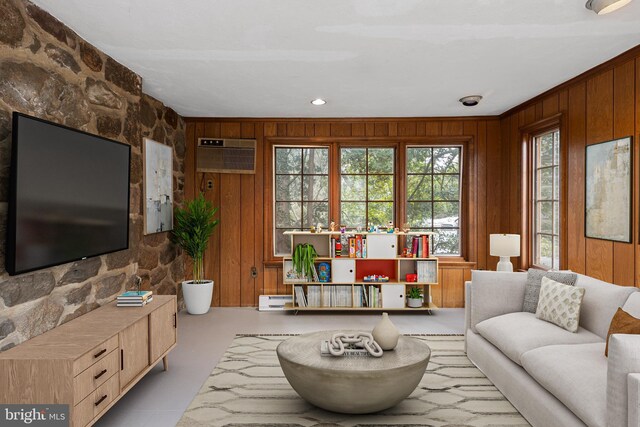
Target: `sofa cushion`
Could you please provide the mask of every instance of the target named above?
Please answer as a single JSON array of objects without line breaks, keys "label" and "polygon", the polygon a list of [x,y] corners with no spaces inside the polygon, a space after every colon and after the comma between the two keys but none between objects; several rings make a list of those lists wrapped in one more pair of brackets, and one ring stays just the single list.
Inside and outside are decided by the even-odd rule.
[{"label": "sofa cushion", "polygon": [[527,351],[544,346],[564,344],[604,343],[603,339],[585,329],[580,327],[576,333],[572,333],[555,325],[536,318],[533,313],[523,312],[506,314],[488,319],[475,325],[479,334],[499,349],[508,357],[516,363],[522,366],[521,357]]},{"label": "sofa cushion", "polygon": [[570,272],[564,272],[548,271],[531,268],[527,272],[527,277],[523,307],[523,311],[528,312],[535,313],[537,309],[543,276],[546,277],[554,281],[568,285],[573,286],[577,279],[577,274]]},{"label": "sofa cushion", "polygon": [[520,272],[505,272],[483,271],[474,270],[472,273],[472,279],[470,300],[469,323],[472,330],[477,333],[475,326],[479,323],[490,318],[508,313],[517,312],[521,312],[527,275]]},{"label": "sofa cushion", "polygon": [[631,294],[638,291],[638,288],[630,287],[618,286],[579,274],[575,286],[585,288],[585,293],[581,307],[580,322],[580,326],[606,339],[610,323],[618,307],[623,306]]},{"label": "sofa cushion", "polygon": [[607,415],[607,360],[604,356],[604,343],[594,343],[592,344],[555,345],[537,348],[524,353],[521,358],[523,367],[535,380],[563,403],[588,426],[599,426],[606,427]]},{"label": "sofa cushion", "polygon": [[630,295],[627,300],[622,307],[622,309],[631,315],[637,318],[640,318],[640,292],[635,292]]}]

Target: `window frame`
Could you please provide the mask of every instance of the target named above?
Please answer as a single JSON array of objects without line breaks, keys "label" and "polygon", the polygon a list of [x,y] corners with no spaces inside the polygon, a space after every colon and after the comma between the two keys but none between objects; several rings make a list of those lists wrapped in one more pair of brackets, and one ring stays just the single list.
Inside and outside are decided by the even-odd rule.
[{"label": "window frame", "polygon": [[[464,146],[460,144],[438,145],[429,145],[425,144],[415,145],[407,144],[404,148],[406,157],[409,149],[421,148],[425,149],[452,148],[457,148],[460,150],[459,155],[459,167],[457,173],[434,173],[433,162],[431,173],[410,173],[406,164],[404,168],[405,182],[405,190],[407,185],[410,175],[419,176],[425,175],[431,177],[431,200],[412,200],[412,202],[432,203],[431,221],[432,227],[420,228],[420,230],[432,231],[441,230],[458,230],[458,252],[455,254],[437,254],[437,256],[445,258],[458,257],[462,256],[463,239],[462,234],[463,225],[465,220],[462,205],[463,195],[464,163],[465,151]],[[435,227],[433,204],[437,202],[458,202],[458,227]],[[458,176],[458,195],[456,200],[436,200],[434,197],[434,176]],[[409,201],[405,194],[405,209],[408,209]],[[404,217],[404,222],[408,222],[406,213]],[[431,156],[433,160],[433,151]]]},{"label": "window frame", "polygon": [[475,148],[477,136],[464,134],[451,136],[371,137],[301,137],[269,136],[264,138],[264,163],[265,167],[263,204],[265,217],[262,241],[263,253],[263,265],[270,267],[281,266],[282,256],[274,256],[274,208],[275,194],[274,169],[275,163],[273,146],[306,146],[313,147],[326,146],[330,147],[329,170],[329,221],[338,221],[340,205],[340,187],[339,148],[344,147],[395,147],[395,168],[394,221],[403,221],[406,217],[406,146],[461,146],[464,159],[461,172],[462,177],[461,184],[462,197],[460,201],[460,242],[460,256],[449,255],[437,256],[443,258],[443,262],[461,262],[467,259],[475,259],[479,251],[480,242],[476,242],[479,228],[477,213],[472,207],[475,200],[479,197],[478,178],[471,174],[476,169]]},{"label": "window frame", "polygon": [[[277,241],[275,238],[276,233],[279,228],[276,225],[276,206],[278,202],[276,199],[276,192],[275,187],[277,180],[275,179],[277,175],[287,175],[277,173],[276,162],[277,156],[275,155],[277,148],[301,149],[299,150],[310,149],[319,149],[326,148],[328,151],[328,162],[327,177],[329,183],[327,193],[328,214],[331,218],[331,198],[332,194],[331,179],[332,168],[331,170],[332,158],[331,147],[328,145],[308,145],[286,144],[273,144],[270,149],[272,160],[271,178],[273,183],[273,191],[271,195],[272,206],[271,215],[272,232],[271,236],[272,242],[272,248],[271,255],[274,257],[282,257],[283,255],[278,255],[276,245]],[[323,174],[304,174],[304,161],[299,175],[301,178],[301,186],[304,186],[304,176],[326,176]],[[304,195],[301,190],[301,204],[304,205]],[[301,224],[305,223],[301,216]],[[293,230],[290,228],[285,228],[285,230]],[[319,201],[310,201],[314,203]]]},{"label": "window frame", "polygon": [[[560,201],[561,173],[560,150],[558,150],[558,157],[556,160],[555,139],[555,135],[558,134],[558,144],[561,149],[562,145],[560,139],[560,128],[554,128],[532,136],[532,164],[531,177],[533,188],[533,195],[531,207],[532,212],[531,249],[531,263],[535,266],[546,269],[556,269],[560,268],[559,262],[560,258],[560,220],[558,217],[558,229],[555,231],[555,220],[556,218],[555,205],[558,204],[558,215],[560,215]],[[538,262],[540,248],[538,244],[538,236],[546,236],[551,238],[551,267]],[[545,170],[551,170],[551,178],[552,182],[551,193],[551,199],[546,199],[538,198],[538,191],[540,187],[540,179],[538,174]],[[541,151],[539,147],[541,138],[547,135],[552,135],[552,160],[550,165],[542,166],[540,164]],[[551,212],[551,233],[538,231],[538,226],[541,221],[541,203],[551,203],[552,207]],[[556,254],[554,242],[556,236],[558,239],[558,253]],[[558,265],[554,265],[556,256],[557,254]],[[557,178],[555,172],[557,168],[558,171]],[[556,184],[557,186],[557,199],[556,196]]]},{"label": "window frame", "polygon": [[[338,158],[337,158],[339,178],[339,202],[337,207],[339,223],[342,224],[342,203],[365,203],[365,222],[362,226],[363,230],[368,228],[369,220],[369,203],[374,203],[378,202],[385,203],[392,203],[392,222],[396,224],[397,213],[398,193],[397,185],[398,165],[398,146],[393,146],[347,145],[343,144],[338,146]],[[369,149],[393,149],[393,173],[369,173]],[[369,200],[369,194],[368,181],[369,176],[391,176],[393,183],[392,200]],[[342,173],[342,149],[365,149],[365,173],[359,174]],[[342,200],[342,175],[347,176],[365,176],[365,200]]]},{"label": "window frame", "polygon": [[534,212],[535,188],[533,177],[535,165],[535,137],[555,130],[559,132],[560,149],[559,154],[559,225],[559,269],[566,269],[568,256],[567,239],[567,209],[568,205],[566,201],[567,189],[567,145],[564,117],[561,112],[540,120],[526,126],[520,127],[521,140],[523,151],[521,178],[523,191],[522,190],[521,210],[522,220],[521,255],[518,261],[521,270],[532,268],[544,270],[549,270],[549,268],[535,263],[534,242],[535,236],[535,216]]}]

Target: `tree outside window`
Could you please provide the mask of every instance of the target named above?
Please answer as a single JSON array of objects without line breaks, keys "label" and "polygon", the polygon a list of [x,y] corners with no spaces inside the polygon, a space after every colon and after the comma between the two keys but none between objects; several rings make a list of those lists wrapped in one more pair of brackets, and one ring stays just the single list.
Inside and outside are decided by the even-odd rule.
[{"label": "tree outside window", "polygon": [[340,195],[340,224],[352,228],[360,227],[365,228],[371,225],[385,225],[390,221],[394,222],[394,202],[395,186],[394,182],[395,160],[395,148],[341,148],[340,153],[341,190]]},{"label": "tree outside window", "polygon": [[407,147],[407,174],[406,195],[407,221],[412,230],[431,231],[435,232],[433,253],[439,255],[460,255],[460,239],[461,161],[462,147]]}]

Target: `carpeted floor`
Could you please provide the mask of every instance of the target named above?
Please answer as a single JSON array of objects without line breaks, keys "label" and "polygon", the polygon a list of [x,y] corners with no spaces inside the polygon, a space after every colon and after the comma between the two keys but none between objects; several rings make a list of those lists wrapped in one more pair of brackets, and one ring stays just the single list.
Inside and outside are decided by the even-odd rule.
[{"label": "carpeted floor", "polygon": [[318,427],[341,426],[529,426],[527,422],[482,373],[469,361],[464,352],[463,336],[422,335],[414,337],[423,340],[430,346],[432,353],[428,367],[418,388],[405,400],[395,407],[375,414],[363,415],[348,415],[332,413],[312,406],[299,397],[285,379],[278,362],[275,349],[280,342],[289,337],[284,335],[238,335],[190,405],[178,424],[179,427],[220,426],[314,426]]}]

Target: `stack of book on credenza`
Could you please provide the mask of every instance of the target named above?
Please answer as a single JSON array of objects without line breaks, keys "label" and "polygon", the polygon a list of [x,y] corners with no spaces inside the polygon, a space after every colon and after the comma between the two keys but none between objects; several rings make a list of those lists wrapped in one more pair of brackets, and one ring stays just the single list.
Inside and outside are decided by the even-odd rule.
[{"label": "stack of book on credenza", "polygon": [[117,297],[117,307],[141,307],[151,302],[153,299],[152,291],[127,291]]}]

